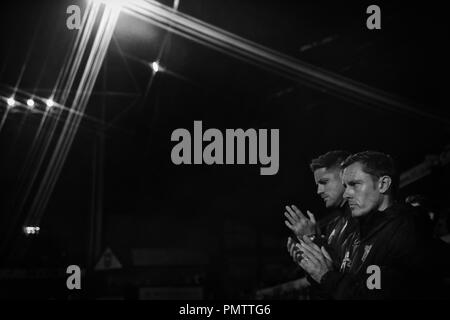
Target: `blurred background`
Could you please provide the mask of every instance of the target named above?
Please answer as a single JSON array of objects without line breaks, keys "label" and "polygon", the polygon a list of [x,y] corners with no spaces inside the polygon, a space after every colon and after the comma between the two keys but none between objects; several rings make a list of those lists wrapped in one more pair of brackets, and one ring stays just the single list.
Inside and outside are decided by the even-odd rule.
[{"label": "blurred background", "polygon": [[[330,150],[378,150],[394,155],[403,174],[401,196],[419,195],[427,201],[427,211],[433,212],[434,236],[449,240],[450,120],[446,97],[448,68],[448,24],[442,8],[409,2],[380,2],[382,30],[368,30],[366,24],[368,2],[280,1],[271,0],[89,1],[63,0],[17,1],[2,2],[0,66],[0,177],[3,187],[0,196],[0,294],[2,298],[76,299],[300,299],[307,298],[298,288],[302,272],[292,263],[285,247],[289,231],[284,224],[284,206],[292,203],[321,217],[325,213],[308,166],[311,159]],[[174,143],[170,138],[173,130],[184,127],[193,133],[193,120],[202,120],[204,130],[211,128],[276,128],[280,130],[280,167],[276,176],[260,176],[259,165],[173,165],[170,156]],[[83,270],[82,291],[66,289],[66,267],[77,264]],[[65,10],[72,5],[80,7],[83,29],[70,30],[65,23],[71,15]]]}]

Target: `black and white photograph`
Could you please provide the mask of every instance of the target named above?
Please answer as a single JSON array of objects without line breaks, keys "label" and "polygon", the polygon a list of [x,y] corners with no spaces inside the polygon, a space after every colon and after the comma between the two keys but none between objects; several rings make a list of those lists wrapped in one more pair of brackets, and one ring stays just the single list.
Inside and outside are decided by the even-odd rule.
[{"label": "black and white photograph", "polygon": [[274,309],[273,301],[327,300],[450,300],[450,113],[447,99],[449,67],[449,14],[436,3],[406,1],[214,0],[8,0],[1,3],[0,42],[0,300],[139,300],[178,301],[171,312],[179,316],[221,317],[251,315],[270,316]]}]

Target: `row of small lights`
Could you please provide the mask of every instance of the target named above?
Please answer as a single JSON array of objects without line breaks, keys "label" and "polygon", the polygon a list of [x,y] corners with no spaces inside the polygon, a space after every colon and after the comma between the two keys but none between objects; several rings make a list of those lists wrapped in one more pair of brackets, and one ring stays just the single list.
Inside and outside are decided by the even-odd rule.
[{"label": "row of small lights", "polygon": [[[162,67],[160,65],[158,61],[155,61],[149,64],[154,73],[157,73],[158,71],[162,71]],[[15,100],[13,96],[10,97],[5,99],[7,104],[8,108],[12,108],[16,105],[17,101]],[[55,104],[54,100],[52,98],[48,98],[50,99],[45,100],[46,105],[48,109],[54,106]],[[27,106],[30,108],[34,108],[35,104],[36,104],[34,100],[30,98],[26,101]]]},{"label": "row of small lights", "polygon": [[[8,97],[10,98],[6,98],[6,103],[9,108],[13,108],[16,105],[17,101],[13,98],[15,97]],[[55,104],[54,100],[50,98],[45,101],[47,108],[50,108],[54,106]],[[31,108],[34,108],[35,104],[36,104],[34,100],[30,98],[26,102],[27,106]]]},{"label": "row of small lights", "polygon": [[[16,101],[12,95],[11,97],[7,98],[6,99],[7,107],[12,108],[16,105]],[[154,61],[156,62],[151,63],[150,66],[152,69],[154,73],[156,73],[162,69],[158,62]],[[45,101],[47,108],[52,108],[55,104],[54,99],[50,98]],[[30,108],[34,108],[35,104],[36,104],[34,100],[30,98],[26,102],[27,106]]]}]

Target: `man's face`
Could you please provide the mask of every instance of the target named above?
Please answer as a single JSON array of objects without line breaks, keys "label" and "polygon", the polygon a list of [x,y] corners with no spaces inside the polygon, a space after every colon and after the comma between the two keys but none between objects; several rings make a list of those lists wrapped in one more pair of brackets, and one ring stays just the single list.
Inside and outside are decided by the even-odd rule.
[{"label": "man's face", "polygon": [[315,182],[317,186],[317,192],[320,197],[324,200],[326,208],[338,207],[342,203],[343,197],[344,187],[341,180],[340,175],[340,168],[320,168],[314,171],[314,176]]},{"label": "man's face", "polygon": [[379,207],[382,194],[379,189],[379,185],[370,174],[364,172],[362,164],[358,162],[352,164],[343,170],[342,181],[345,187],[344,198],[347,199],[353,217],[357,217],[362,216]]}]

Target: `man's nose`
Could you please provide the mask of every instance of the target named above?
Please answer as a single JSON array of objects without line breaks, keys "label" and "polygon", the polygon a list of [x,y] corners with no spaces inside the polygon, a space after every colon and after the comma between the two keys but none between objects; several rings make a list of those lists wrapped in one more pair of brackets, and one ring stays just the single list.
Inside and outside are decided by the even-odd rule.
[{"label": "man's nose", "polygon": [[350,198],[350,192],[348,188],[345,188],[345,190],[343,194],[343,198],[346,199]]},{"label": "man's nose", "polygon": [[324,191],[323,185],[319,184],[318,183],[317,190],[317,194],[319,194],[319,195],[323,193]]}]

